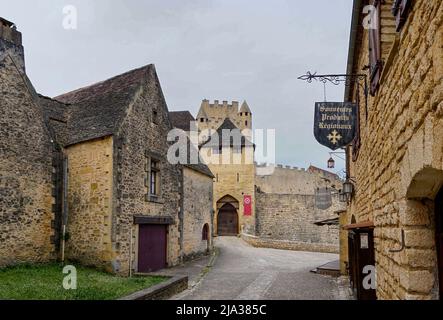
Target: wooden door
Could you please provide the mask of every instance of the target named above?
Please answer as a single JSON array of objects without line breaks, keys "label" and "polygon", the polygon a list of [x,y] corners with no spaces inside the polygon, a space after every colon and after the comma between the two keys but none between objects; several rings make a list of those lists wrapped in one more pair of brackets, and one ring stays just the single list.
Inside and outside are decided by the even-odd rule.
[{"label": "wooden door", "polygon": [[226,204],[219,210],[217,224],[217,230],[219,236],[237,236],[239,231],[238,224],[239,224],[237,211],[234,206],[230,205],[231,204]]},{"label": "wooden door", "polygon": [[443,189],[441,189],[435,201],[435,210],[436,228],[435,226],[436,232],[436,243],[438,263],[439,287],[440,301],[443,297]]},{"label": "wooden door", "polygon": [[369,274],[364,274],[363,271],[366,266],[375,266],[375,253],[373,235],[373,229],[360,229],[357,235],[357,242],[356,240],[357,247],[357,257],[358,273],[357,294],[358,300],[376,300],[376,289],[365,289],[363,285],[364,279]]},{"label": "wooden door", "polygon": [[364,278],[369,275],[363,273],[365,266],[375,266],[374,240],[373,239],[373,229],[365,228],[360,229],[356,229],[349,232],[349,257],[350,277],[352,288],[358,300],[376,300],[376,290],[372,289],[365,289],[363,285]]},{"label": "wooden door", "polygon": [[138,260],[138,271],[143,273],[152,272],[165,268],[167,265],[166,255],[167,249],[167,225],[155,225],[145,224],[143,225],[139,225],[139,237]]}]

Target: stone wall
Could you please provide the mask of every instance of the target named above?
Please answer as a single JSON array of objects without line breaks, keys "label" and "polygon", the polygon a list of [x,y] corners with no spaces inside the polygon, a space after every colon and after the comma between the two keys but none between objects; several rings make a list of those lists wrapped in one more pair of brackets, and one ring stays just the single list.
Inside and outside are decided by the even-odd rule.
[{"label": "stone wall", "polygon": [[65,254],[68,260],[78,261],[84,265],[101,267],[109,271],[113,271],[111,262],[115,255],[111,241],[113,174],[113,141],[112,136],[71,146],[66,149],[69,164],[68,191],[68,206],[69,210],[67,230],[69,237],[66,243],[66,250]]},{"label": "stone wall", "polygon": [[[123,122],[114,146],[114,153],[116,157],[114,164],[114,176],[115,188],[113,226],[112,238],[117,256],[114,262],[114,269],[119,273],[128,274],[130,264],[136,272],[138,254],[137,245],[138,226],[134,225],[134,216],[171,217],[175,223],[168,227],[167,260],[168,266],[174,266],[180,262],[181,254],[181,245],[179,212],[181,169],[176,165],[170,164],[167,159],[168,144],[167,135],[172,128],[169,119],[168,111],[154,67],[152,65],[149,69],[143,85],[129,106],[128,114]],[[148,175],[147,168],[150,158],[154,158],[160,162],[160,181],[161,191],[158,199],[151,199],[148,195]],[[156,121],[153,120],[155,110],[157,112]]]},{"label": "stone wall", "polygon": [[[368,114],[360,107],[361,127],[361,147],[356,160],[349,156],[350,175],[356,178],[357,188],[355,196],[347,212],[347,224],[354,215],[356,222],[373,221],[375,225],[375,254],[377,274],[377,298],[382,299],[429,299],[438,297],[437,267],[434,234],[434,217],[433,200],[443,182],[443,1],[413,1],[413,7],[400,33],[392,35],[393,21],[388,9],[383,8],[382,23],[382,41],[382,49],[384,64],[380,87],[375,96],[369,98]],[[368,63],[368,32],[359,26],[362,40],[357,45],[354,70],[362,70]],[[406,249],[393,254],[390,250],[401,248],[401,230],[405,232]]]},{"label": "stone wall", "polygon": [[25,75],[20,73],[15,64],[9,56],[0,61],[0,177],[0,266],[22,263],[45,262],[55,258],[53,222],[55,218],[53,211],[53,205],[55,201],[52,195],[52,154],[53,148],[49,131],[44,123],[42,111],[36,103],[34,89]]},{"label": "stone wall", "polygon": [[[183,218],[184,238],[183,247],[184,259],[186,260],[205,253],[212,248],[212,244],[213,224],[212,220],[213,214],[213,178],[186,167],[182,170],[184,176],[183,181],[184,213]],[[205,224],[209,225],[208,241],[202,240],[203,228]]]},{"label": "stone wall", "polygon": [[338,207],[335,206],[326,212],[315,208],[313,195],[275,194],[257,193],[256,198],[257,236],[264,239],[276,241],[291,242],[299,244],[299,249],[316,251],[317,248],[323,245],[332,252],[338,252],[339,244],[338,236],[339,232],[338,225],[324,226],[319,226],[314,223],[329,218]]}]

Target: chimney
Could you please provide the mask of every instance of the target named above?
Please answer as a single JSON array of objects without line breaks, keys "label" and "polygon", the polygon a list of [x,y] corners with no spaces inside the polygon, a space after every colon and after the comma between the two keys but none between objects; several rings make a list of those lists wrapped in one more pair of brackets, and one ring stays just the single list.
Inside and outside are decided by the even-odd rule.
[{"label": "chimney", "polygon": [[16,28],[15,24],[7,20],[0,17],[0,59],[5,55],[9,54],[22,72],[25,73],[25,68],[24,49],[22,45],[22,35]]}]

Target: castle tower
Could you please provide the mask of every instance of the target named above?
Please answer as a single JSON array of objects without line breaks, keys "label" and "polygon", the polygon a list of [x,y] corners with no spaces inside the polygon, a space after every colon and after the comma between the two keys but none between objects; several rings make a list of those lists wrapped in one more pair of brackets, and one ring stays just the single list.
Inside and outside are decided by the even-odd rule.
[{"label": "castle tower", "polygon": [[244,101],[240,109],[239,114],[240,120],[244,126],[245,129],[252,129],[252,113],[246,101]]},{"label": "castle tower", "polygon": [[[245,100],[240,109],[237,101],[232,102],[215,100],[212,104],[207,100],[203,100],[200,110],[197,116],[198,127],[202,137],[200,148],[202,156],[210,154],[210,161],[205,161],[215,177],[213,190],[214,196],[214,230],[216,235],[237,235],[243,233],[255,235],[255,190],[254,186],[255,172],[255,167],[253,159],[254,147],[251,141],[249,131],[246,135],[244,129],[252,129],[252,111]],[[220,139],[223,134],[223,130],[232,130],[230,132],[241,131],[243,135],[241,145],[235,145],[236,142],[215,142],[211,139],[206,139],[217,133]]]}]

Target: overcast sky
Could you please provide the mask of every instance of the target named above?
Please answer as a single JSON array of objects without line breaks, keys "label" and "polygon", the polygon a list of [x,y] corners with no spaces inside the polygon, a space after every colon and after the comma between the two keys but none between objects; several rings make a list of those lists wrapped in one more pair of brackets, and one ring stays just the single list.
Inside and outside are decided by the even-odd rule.
[{"label": "overcast sky", "polygon": [[[329,157],[328,150],[317,143],[313,135],[314,101],[324,101],[323,85],[303,83],[296,78],[308,71],[323,73],[345,73],[346,66],[352,7],[352,0],[196,0],[192,1],[180,0],[38,0],[0,0],[0,15],[16,23],[23,35],[27,73],[39,93],[49,96],[53,96],[100,81],[143,65],[154,63],[170,110],[190,110],[195,116],[203,99],[248,101],[253,113],[254,128],[276,129],[277,148],[276,153],[277,163],[305,168],[311,164],[324,168]],[[67,5],[74,5],[78,11],[78,30],[63,29],[63,8]],[[343,101],[344,87],[329,85],[327,89],[327,101]],[[344,166],[339,160],[336,172]]]}]

